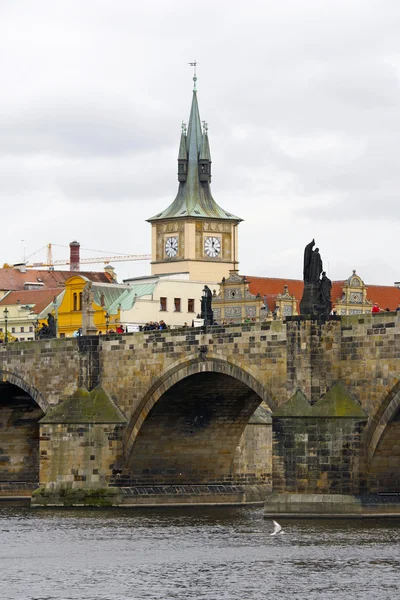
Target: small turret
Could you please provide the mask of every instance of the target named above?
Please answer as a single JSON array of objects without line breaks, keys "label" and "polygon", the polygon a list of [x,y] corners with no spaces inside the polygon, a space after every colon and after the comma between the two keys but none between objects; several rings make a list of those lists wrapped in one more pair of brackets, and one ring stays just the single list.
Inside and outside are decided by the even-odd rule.
[{"label": "small turret", "polygon": [[199,178],[201,182],[211,182],[211,159],[209,143],[208,138],[208,127],[207,123],[203,120],[203,126],[202,145],[199,157]]},{"label": "small turret", "polygon": [[186,145],[187,141],[186,128],[186,124],[182,121],[182,131],[181,135],[179,151],[178,156],[178,182],[185,182],[187,178],[187,169],[188,161]]}]

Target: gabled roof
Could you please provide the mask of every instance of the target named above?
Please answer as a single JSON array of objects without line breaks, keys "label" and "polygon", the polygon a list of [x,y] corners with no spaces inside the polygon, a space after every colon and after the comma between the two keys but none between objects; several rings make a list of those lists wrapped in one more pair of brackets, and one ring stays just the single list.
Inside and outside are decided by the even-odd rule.
[{"label": "gabled roof", "polygon": [[[288,293],[295,296],[298,304],[302,297],[304,285],[303,280],[246,276],[249,284],[249,291],[253,294],[260,293],[262,297],[266,297],[269,310],[274,310],[276,306],[276,299],[278,294],[284,294],[284,285],[288,285]],[[367,291],[367,299],[373,303],[377,302],[382,309],[388,308],[394,311],[400,302],[400,289],[395,286],[382,286],[365,284]],[[338,281],[333,281],[331,295],[333,306],[342,298],[344,284],[347,284],[347,280],[342,280]]]},{"label": "gabled roof", "polygon": [[[64,294],[64,290],[57,288],[47,288],[49,289],[31,290],[25,290],[13,291],[5,295],[0,301],[0,307],[19,305],[23,306],[30,305],[31,307],[29,312],[38,315],[53,303],[55,297],[59,298],[60,294]],[[58,300],[57,305],[61,304]]]},{"label": "gabled roof", "polygon": [[0,269],[0,290],[23,290],[25,284],[30,283],[35,284],[44,288],[57,288],[64,287],[66,281],[73,275],[81,275],[94,282],[101,282],[108,283],[112,282],[111,276],[105,272],[58,271],[53,271],[34,269],[26,269],[26,271],[22,271],[17,267],[7,267]]},{"label": "gabled roof", "polygon": [[[193,217],[202,218],[211,218],[229,220],[240,222],[242,219],[222,209],[215,201],[212,196],[209,181],[200,181],[199,174],[199,165],[198,161],[200,156],[211,162],[211,157],[207,133],[202,131],[197,98],[197,93],[194,89],[187,136],[182,132],[178,157],[179,161],[187,158],[187,180],[179,184],[178,193],[173,203],[166,209],[147,221],[150,222],[164,219]],[[186,154],[184,144],[186,137]]]}]

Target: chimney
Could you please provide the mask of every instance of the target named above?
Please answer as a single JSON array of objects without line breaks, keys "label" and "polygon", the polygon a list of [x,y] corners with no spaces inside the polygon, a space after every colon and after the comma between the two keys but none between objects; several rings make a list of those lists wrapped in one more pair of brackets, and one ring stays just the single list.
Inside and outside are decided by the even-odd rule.
[{"label": "chimney", "polygon": [[112,278],[113,282],[117,283],[117,276],[115,272],[115,270],[113,266],[109,264],[107,264],[104,268],[105,273],[106,273]]},{"label": "chimney", "polygon": [[72,241],[70,244],[70,270],[73,271],[80,271],[80,243],[76,241]]}]

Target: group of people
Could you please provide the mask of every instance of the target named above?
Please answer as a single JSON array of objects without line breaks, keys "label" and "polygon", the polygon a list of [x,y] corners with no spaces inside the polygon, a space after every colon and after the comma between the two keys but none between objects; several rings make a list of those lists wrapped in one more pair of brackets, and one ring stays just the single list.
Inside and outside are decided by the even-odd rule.
[{"label": "group of people", "polygon": [[168,327],[164,321],[160,320],[159,322],[155,322],[151,321],[145,324],[142,328],[143,331],[164,330],[168,329]]},{"label": "group of people", "polygon": [[[373,313],[386,312],[390,312],[390,310],[389,308],[385,308],[385,309],[380,308],[378,303],[374,303],[371,312]],[[400,310],[400,302],[395,310],[397,312],[399,312]]]}]

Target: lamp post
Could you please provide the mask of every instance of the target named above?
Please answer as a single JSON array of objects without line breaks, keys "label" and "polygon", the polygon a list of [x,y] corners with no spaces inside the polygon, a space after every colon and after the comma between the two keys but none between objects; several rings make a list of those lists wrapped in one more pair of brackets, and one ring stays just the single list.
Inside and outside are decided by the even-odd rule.
[{"label": "lamp post", "polygon": [[56,339],[58,336],[58,311],[57,298],[58,297],[54,296],[53,303],[55,315],[55,329]]},{"label": "lamp post", "polygon": [[106,332],[108,335],[108,332],[110,316],[107,310],[105,313],[106,328]]},{"label": "lamp post", "polygon": [[39,321],[37,318],[34,322],[34,335],[36,341],[38,339],[39,329]]},{"label": "lamp post", "polygon": [[7,307],[6,307],[3,312],[5,321],[5,333],[4,340],[6,344],[8,341],[8,332],[7,328],[8,322],[8,315],[9,311]]}]

